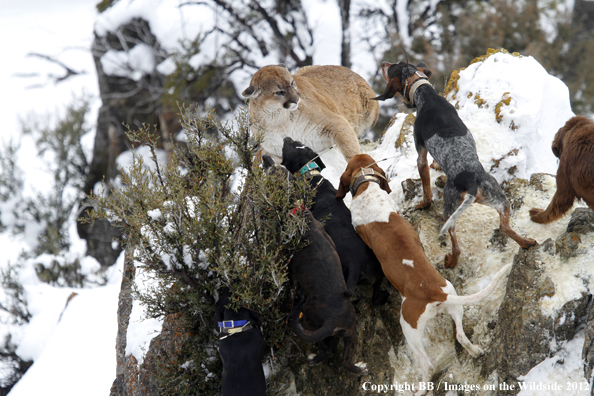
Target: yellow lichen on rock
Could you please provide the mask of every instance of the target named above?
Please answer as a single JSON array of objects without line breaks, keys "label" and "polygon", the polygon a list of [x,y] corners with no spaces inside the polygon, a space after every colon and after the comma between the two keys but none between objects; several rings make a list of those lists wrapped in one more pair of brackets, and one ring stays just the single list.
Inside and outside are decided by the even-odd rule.
[{"label": "yellow lichen on rock", "polygon": [[509,106],[511,102],[511,97],[510,92],[505,92],[502,96],[502,101],[498,102],[495,108],[496,122],[501,123],[503,116],[501,113],[502,106],[507,105],[505,106]]},{"label": "yellow lichen on rock", "polygon": [[[460,77],[460,72],[466,69],[465,67],[458,70],[453,70],[444,90],[441,95],[449,100],[455,100],[458,92],[458,81]],[[469,63],[469,66],[475,63],[483,62],[489,57],[495,54],[499,53],[510,54],[505,48],[495,49],[489,48],[485,55],[477,57]],[[511,53],[512,56],[523,57],[520,53],[515,52]],[[453,96],[449,97],[450,93]]]},{"label": "yellow lichen on rock", "polygon": [[[498,159],[492,159],[493,163],[493,164],[490,169],[491,173],[494,169],[499,168],[500,165],[502,160],[509,157],[513,156],[517,156],[519,152],[519,149],[515,148],[500,158]],[[517,171],[517,166],[513,165],[508,171],[509,174],[513,176]]]},{"label": "yellow lichen on rock", "polygon": [[413,132],[414,124],[416,118],[414,114],[410,114],[406,116],[401,128],[400,133],[395,143],[395,146],[398,150],[402,147],[406,140],[407,135],[411,134]]},{"label": "yellow lichen on rock", "polygon": [[452,95],[451,100],[455,100],[456,98],[456,94],[458,91],[458,81],[460,77],[460,72],[466,68],[460,68],[462,69],[452,71],[449,78],[448,82],[445,87],[443,92],[440,94],[447,99],[451,92]]}]

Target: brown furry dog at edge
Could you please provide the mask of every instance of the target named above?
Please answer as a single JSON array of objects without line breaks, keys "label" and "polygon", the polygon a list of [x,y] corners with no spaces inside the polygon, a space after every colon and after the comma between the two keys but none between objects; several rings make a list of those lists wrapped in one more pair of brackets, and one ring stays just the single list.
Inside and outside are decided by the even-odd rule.
[{"label": "brown furry dog at edge", "polygon": [[552,222],[563,216],[573,205],[576,198],[583,199],[590,208],[594,210],[594,122],[584,116],[575,116],[568,120],[564,126],[557,132],[552,144],[552,150],[555,156],[560,159],[556,179],[557,189],[547,210],[533,208],[529,211],[532,221],[544,224]]}]

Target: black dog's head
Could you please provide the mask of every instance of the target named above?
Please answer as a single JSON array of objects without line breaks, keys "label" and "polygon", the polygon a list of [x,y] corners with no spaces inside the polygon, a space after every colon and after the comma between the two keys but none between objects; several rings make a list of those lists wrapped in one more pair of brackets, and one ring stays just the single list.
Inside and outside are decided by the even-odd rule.
[{"label": "black dog's head", "polygon": [[289,137],[285,137],[283,141],[282,158],[282,165],[287,168],[289,172],[293,173],[297,172],[305,165],[315,158],[314,161],[322,171],[326,167],[323,162],[313,150],[298,141],[295,141]]},{"label": "black dog's head", "polygon": [[215,316],[214,323],[215,321],[215,327],[219,327],[217,323],[230,320],[238,321],[241,320],[250,320],[254,325],[261,326],[261,319],[258,313],[245,307],[241,307],[238,311],[226,308],[230,303],[231,292],[228,287],[222,287],[219,291],[219,299],[216,305]]},{"label": "black dog's head", "polygon": [[407,79],[415,74],[415,72],[420,71],[424,73],[428,78],[431,77],[432,73],[423,62],[419,62],[416,66],[403,62],[396,63],[382,62],[381,68],[382,74],[387,83],[386,89],[383,94],[373,99],[376,100],[380,100],[384,101],[393,97],[397,94],[404,96],[404,91]]}]

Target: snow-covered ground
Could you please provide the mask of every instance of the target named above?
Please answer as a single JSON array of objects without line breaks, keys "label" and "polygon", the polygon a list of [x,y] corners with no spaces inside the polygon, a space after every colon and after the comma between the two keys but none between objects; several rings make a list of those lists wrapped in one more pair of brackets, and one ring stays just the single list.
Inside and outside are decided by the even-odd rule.
[{"label": "snow-covered ground", "polygon": [[[21,136],[18,119],[27,118],[31,111],[42,113],[63,111],[64,105],[83,91],[98,97],[96,76],[89,48],[94,27],[100,35],[135,16],[148,18],[154,33],[169,51],[179,44],[178,40],[208,29],[214,18],[205,7],[185,7],[180,12],[178,0],[121,0],[111,9],[97,18],[95,7],[97,0],[23,1],[0,0],[0,33],[4,39],[4,54],[10,54],[10,62],[0,62],[0,83],[4,93],[0,98],[0,110],[4,125],[0,132],[0,140],[15,139],[22,142],[17,161],[27,185],[25,192],[32,195],[48,186],[48,175],[41,160],[35,157],[34,136]],[[19,346],[18,355],[36,362],[9,395],[106,395],[115,377],[115,346],[117,301],[123,258],[108,273],[108,282],[105,286],[81,289],[51,287],[36,278],[32,260],[25,265],[19,276],[33,317],[30,324],[21,328],[0,326],[0,336],[10,331]],[[502,181],[510,178],[509,169],[516,169],[516,175],[525,178],[536,172],[555,173],[557,163],[550,150],[550,143],[556,131],[572,115],[567,89],[562,82],[551,76],[532,58],[499,54],[471,66],[461,73],[456,98],[448,98],[460,107],[460,114],[474,135],[483,165]],[[406,115],[400,114],[381,142],[369,152],[376,160],[387,159],[379,164],[390,176],[395,206],[404,206],[400,182],[408,178],[418,178],[414,146],[410,134],[401,149],[393,148]],[[305,4],[318,45],[313,50],[315,64],[339,64],[340,20],[335,2],[307,0]],[[585,381],[580,363],[584,338],[582,333],[561,348],[558,355],[569,362],[560,373],[553,357],[542,363],[525,376],[524,381]],[[153,322],[142,323],[142,308],[137,306],[133,312],[127,350],[141,360],[142,351],[160,324]],[[35,242],[35,235],[0,233],[0,268],[15,261],[22,250],[30,251]],[[522,234],[536,238],[539,242],[561,231],[559,225],[541,226],[530,222],[524,212],[513,226]],[[131,65],[137,64],[139,74],[146,70],[147,65],[166,71],[171,69],[167,64],[155,65],[143,61],[151,54],[139,50],[131,54],[111,54],[101,62],[123,60]],[[55,85],[49,75],[63,73],[62,69],[43,59],[25,56],[32,52],[55,56],[73,69],[86,72]],[[467,286],[466,293],[482,288],[488,276],[512,259],[491,256],[477,272],[481,275]],[[335,184],[346,165],[338,151],[334,150],[322,156],[327,166],[323,174]],[[374,73],[371,55],[357,55],[352,68],[367,78]],[[72,254],[84,256],[84,242],[78,239],[74,227],[70,227]],[[594,280],[594,266],[584,261],[570,265],[571,270],[579,269]],[[239,92],[243,89],[251,76],[240,72],[233,78]],[[496,106],[509,96],[509,103],[499,106],[501,123],[496,120]],[[400,352],[391,351],[395,362],[408,360]],[[89,121],[94,122],[99,101],[95,99]],[[547,197],[532,197],[534,203],[544,207]],[[563,282],[562,269],[555,267],[557,282]],[[562,301],[557,301],[542,309],[555,310]],[[592,280],[581,285],[592,293]],[[91,132],[86,138],[90,152],[93,139]],[[91,270],[96,265],[88,258],[84,261]],[[112,70],[113,74],[123,72],[115,64]],[[560,291],[573,286],[562,285],[556,285]],[[471,233],[460,230],[460,238]],[[440,174],[431,169],[432,179]],[[521,209],[526,212],[531,207],[527,204]],[[471,210],[483,211],[477,204]],[[213,41],[211,51],[217,49]]]}]

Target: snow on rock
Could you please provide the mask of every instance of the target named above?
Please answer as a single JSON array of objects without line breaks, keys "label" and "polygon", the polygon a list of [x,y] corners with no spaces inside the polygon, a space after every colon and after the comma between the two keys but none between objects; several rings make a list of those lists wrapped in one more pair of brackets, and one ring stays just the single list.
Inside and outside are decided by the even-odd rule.
[{"label": "snow on rock", "polygon": [[[501,182],[510,178],[510,172],[518,177],[529,178],[532,173],[542,172],[555,174],[557,169],[557,160],[552,153],[551,144],[555,134],[574,114],[571,109],[568,88],[561,80],[548,74],[544,68],[533,58],[499,52],[471,65],[459,72],[458,90],[449,94],[448,99],[459,108],[458,113],[475,138],[479,157],[487,170],[494,166],[493,175]],[[501,161],[498,167],[495,161]],[[517,148],[518,154],[512,153]]]},{"label": "snow on rock", "polygon": [[[126,341],[126,349],[125,356],[133,355],[136,359],[139,365],[143,362],[147,350],[152,339],[161,333],[163,319],[146,318],[146,308],[138,300],[134,300],[130,315]],[[135,282],[136,289],[141,293],[148,292],[155,281],[147,272],[140,263],[135,262],[136,267]]]},{"label": "snow on rock", "polygon": [[582,395],[590,395],[589,386],[583,375],[581,349],[584,342],[584,333],[583,331],[576,335],[574,339],[565,343],[559,351],[553,356],[546,359],[535,367],[527,374],[519,378],[522,383],[522,389],[517,396],[539,396],[545,394],[549,396]]},{"label": "snow on rock", "polygon": [[128,78],[138,82],[145,74],[151,74],[154,70],[156,66],[155,58],[152,47],[144,43],[139,43],[128,51],[122,51],[108,50],[100,59],[103,70],[106,74],[111,75]]}]

